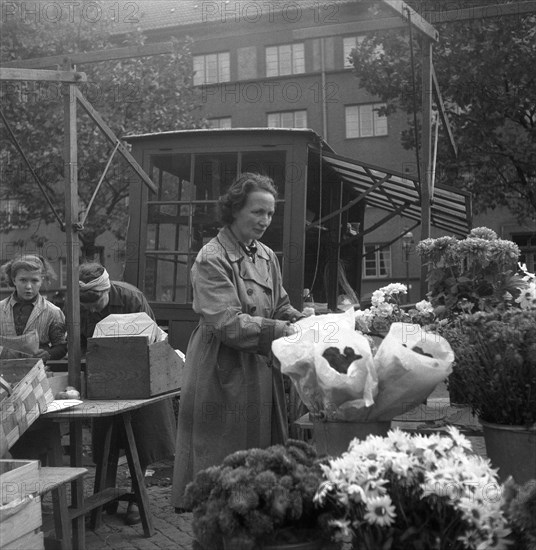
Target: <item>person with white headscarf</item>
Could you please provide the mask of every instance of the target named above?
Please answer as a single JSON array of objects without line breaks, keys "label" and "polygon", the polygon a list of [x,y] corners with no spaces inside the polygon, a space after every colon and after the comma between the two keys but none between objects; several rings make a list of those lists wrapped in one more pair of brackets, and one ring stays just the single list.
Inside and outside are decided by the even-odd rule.
[{"label": "person with white headscarf", "polygon": [[[143,293],[133,285],[118,281],[111,281],[106,269],[98,263],[88,263],[80,265],[79,278],[82,352],[86,349],[88,338],[92,337],[96,324],[111,314],[119,314],[145,312],[154,320],[154,314]],[[172,457],[174,453],[176,426],[176,422],[171,399],[165,400],[132,412],[132,424],[142,471],[145,471],[148,465]],[[95,461],[102,452],[106,419],[93,422],[93,454]],[[134,503],[130,503],[127,510],[126,521],[128,525],[141,521],[137,507]],[[126,443],[125,434],[119,434],[121,447]]]}]

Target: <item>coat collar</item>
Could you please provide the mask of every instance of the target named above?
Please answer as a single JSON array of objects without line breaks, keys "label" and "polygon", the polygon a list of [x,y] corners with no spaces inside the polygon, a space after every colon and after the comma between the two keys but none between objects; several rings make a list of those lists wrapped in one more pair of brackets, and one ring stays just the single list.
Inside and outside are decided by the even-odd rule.
[{"label": "coat collar", "polygon": [[240,277],[245,280],[252,280],[263,287],[270,288],[270,256],[267,247],[256,240],[257,250],[255,262],[250,261],[246,253],[228,227],[224,227],[219,233],[217,238],[221,245],[225,250],[231,262],[236,262],[238,265]]},{"label": "coat collar", "polygon": [[[27,322],[26,327],[29,327],[32,322],[38,317],[42,314],[46,307],[46,299],[43,295],[39,294],[36,300],[33,302],[34,306],[30,315]],[[6,310],[10,309],[12,313],[13,310],[13,306],[18,302],[15,298],[13,293],[6,302]]]},{"label": "coat collar", "polygon": [[[240,259],[247,260],[248,257],[246,253],[240,245],[238,241],[227,225],[219,231],[217,238],[220,243],[226,251],[231,261],[239,261]],[[266,247],[260,241],[255,241],[257,248],[256,256],[268,261],[270,260],[270,256]]]}]

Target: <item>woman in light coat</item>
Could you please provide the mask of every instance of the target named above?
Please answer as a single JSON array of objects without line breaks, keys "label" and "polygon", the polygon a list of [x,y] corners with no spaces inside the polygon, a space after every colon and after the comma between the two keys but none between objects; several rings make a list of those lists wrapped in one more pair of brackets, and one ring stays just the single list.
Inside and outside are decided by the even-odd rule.
[{"label": "woman in light coat", "polygon": [[270,224],[274,213],[277,194],[271,178],[245,172],[239,176],[219,202],[220,218],[224,225],[219,234],[202,248],[192,269],[193,310],[200,315],[200,320],[190,339],[186,355],[184,380],[180,399],[172,494],[172,503],[179,513],[185,508],[184,489],[198,471],[220,463],[224,457],[235,451],[255,447],[263,448],[284,441],[287,436],[287,419],[282,375],[270,362],[272,340],[296,333],[291,322],[304,316],[293,308],[283,287],[279,263],[273,251],[258,241]]}]

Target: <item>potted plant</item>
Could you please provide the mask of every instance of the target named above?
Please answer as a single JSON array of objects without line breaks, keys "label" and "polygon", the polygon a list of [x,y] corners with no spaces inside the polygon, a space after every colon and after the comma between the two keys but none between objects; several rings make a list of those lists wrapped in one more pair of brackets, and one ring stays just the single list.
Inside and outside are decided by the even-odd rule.
[{"label": "potted plant", "polygon": [[[456,350],[463,350],[463,333],[449,326],[460,315],[482,311],[490,311],[508,306],[527,285],[523,277],[515,271],[520,253],[518,246],[511,241],[498,238],[494,231],[484,226],[472,230],[464,240],[448,236],[424,240],[417,244],[416,250],[428,267],[428,298],[433,308],[436,321],[442,321],[436,329],[442,333]],[[449,391],[452,403],[466,404],[464,392],[467,385],[460,367],[461,353],[456,353],[457,357],[448,380]]]},{"label": "potted plant", "polygon": [[432,239],[425,239],[416,245],[416,250],[428,267],[428,297],[433,307],[436,317],[451,319],[458,314],[479,311],[490,311],[499,305],[504,303],[508,296],[517,295],[524,284],[522,277],[516,273],[520,251],[518,246],[512,241],[500,239],[494,231],[486,227],[474,228],[464,240],[448,236]]},{"label": "potted plant", "polygon": [[536,309],[522,309],[518,306],[486,312],[480,312],[460,316],[443,334],[451,344],[457,356],[457,366],[464,385],[464,400],[478,417],[483,427],[488,457],[499,470],[499,474],[504,481],[511,474],[517,482],[523,482],[536,477]]},{"label": "potted plant", "polygon": [[494,471],[485,459],[471,453],[471,443],[452,426],[446,435],[435,434],[427,436],[405,433],[397,429],[389,432],[385,438],[370,436],[364,441],[354,440],[342,457],[331,460],[323,468],[326,479],[317,492],[316,501],[326,513],[324,520],[339,540],[359,550],[376,550],[380,549],[413,550],[417,548],[435,550],[464,550],[489,548],[506,549],[509,529],[501,507],[501,489]]},{"label": "potted plant", "polygon": [[516,273],[515,267],[520,251],[515,243],[498,238],[494,232],[486,228],[478,228],[473,230],[465,240],[457,240],[451,237],[424,240],[417,245],[417,250],[429,262],[429,296],[438,317],[442,319],[436,328],[451,344],[456,357],[449,383],[450,398],[470,406],[482,423],[488,456],[499,470],[500,477],[504,480],[511,474],[519,483],[536,477],[536,278],[521,265]]},{"label": "potted plant", "polygon": [[186,496],[193,511],[193,530],[198,543],[207,550],[255,550],[273,548],[304,550],[324,549],[330,547],[327,540],[322,541],[317,522],[319,513],[313,502],[313,498],[323,478],[314,448],[302,441],[289,440],[285,445],[277,445],[264,449],[251,449],[236,452],[226,457],[220,465],[211,467],[199,472],[186,489]]}]

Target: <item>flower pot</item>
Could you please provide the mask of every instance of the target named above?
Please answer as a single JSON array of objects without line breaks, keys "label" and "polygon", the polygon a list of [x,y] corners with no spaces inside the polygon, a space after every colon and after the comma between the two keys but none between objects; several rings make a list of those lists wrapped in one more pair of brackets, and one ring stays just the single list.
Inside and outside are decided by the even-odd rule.
[{"label": "flower pot", "polygon": [[313,442],[319,456],[328,455],[334,456],[339,455],[348,450],[349,443],[355,438],[364,439],[369,435],[373,435],[386,436],[391,426],[391,421],[353,422],[332,422],[324,421],[312,414],[313,424]]},{"label": "flower pot", "polygon": [[260,546],[261,550],[323,550],[323,545],[322,547],[323,541],[318,539],[313,541],[306,541],[294,543],[274,543]]},{"label": "flower pot", "polygon": [[503,482],[511,475],[517,483],[521,484],[531,479],[536,479],[536,429],[528,429],[524,427],[489,423],[481,420],[483,429],[487,455],[491,462],[493,467],[498,468],[499,479]]},{"label": "flower pot", "polygon": [[[321,539],[318,533],[311,537],[311,531],[294,531],[289,528],[285,529],[286,535],[280,542],[271,542],[259,545],[259,550],[326,550],[326,541]],[[233,550],[234,546],[232,540],[224,538],[223,543],[224,550]],[[295,543],[294,539],[299,539],[301,535],[306,539]],[[292,542],[289,541],[289,535],[295,532],[295,537],[290,537]],[[329,547],[333,548],[330,543],[328,543]]]}]

